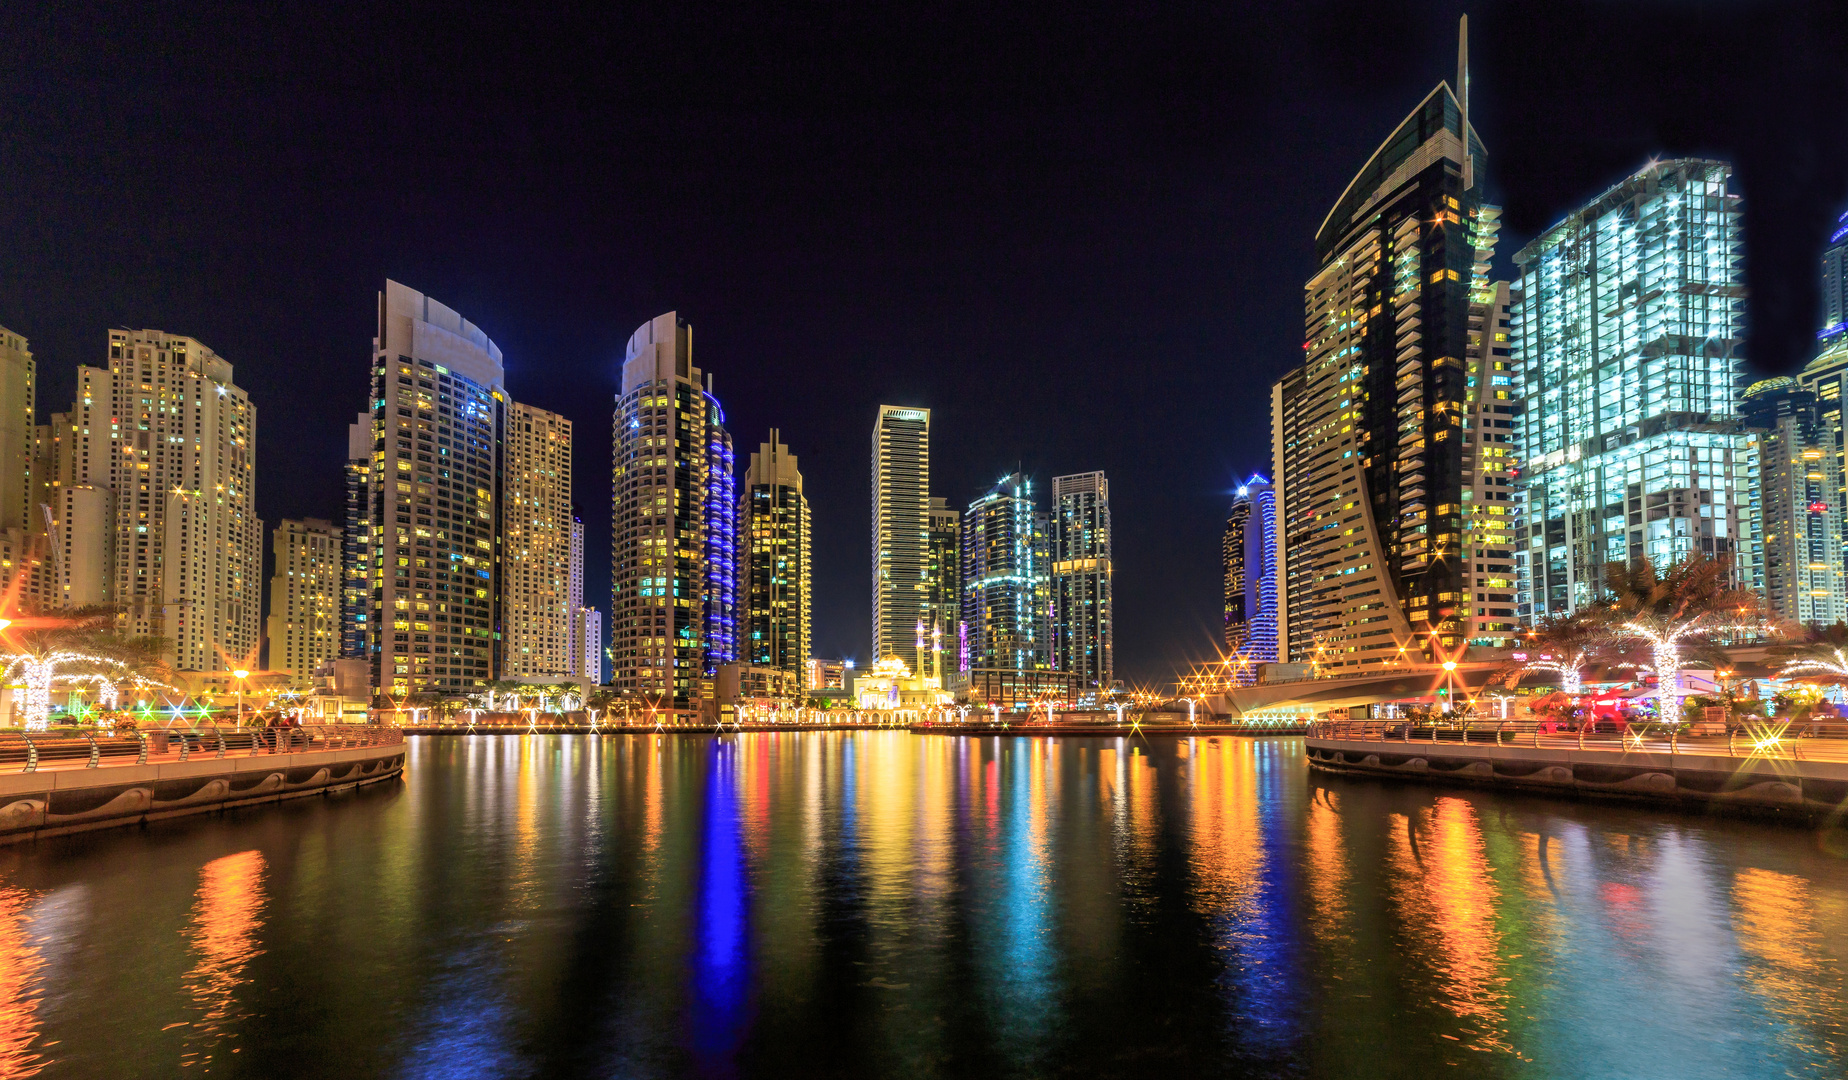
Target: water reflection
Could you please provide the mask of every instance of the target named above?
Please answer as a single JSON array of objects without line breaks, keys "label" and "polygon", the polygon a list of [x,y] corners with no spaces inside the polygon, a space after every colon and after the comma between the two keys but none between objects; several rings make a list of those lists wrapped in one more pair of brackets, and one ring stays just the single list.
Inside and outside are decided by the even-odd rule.
[{"label": "water reflection", "polygon": [[[253,1078],[297,1074],[312,1060],[348,1076],[1040,1076],[1257,1075],[1720,1076],[1848,1074],[1843,968],[1848,961],[1848,872],[1807,833],[1768,825],[1309,775],[1293,740],[920,737],[888,732],[607,737],[484,737],[417,740],[403,789],[0,854],[0,1075],[130,1076],[150,1072],[137,1047],[179,1051],[186,1064]],[[47,906],[82,889],[88,898],[54,921]]]},{"label": "water reflection", "polygon": [[195,1009],[180,1061],[183,1066],[211,1063],[216,1050],[239,1035],[241,1022],[251,1015],[251,1007],[239,1003],[239,990],[247,980],[245,969],[263,950],[259,937],[263,922],[265,856],[258,850],[249,850],[211,860],[201,869],[193,911],[183,934],[197,959],[182,981]]},{"label": "water reflection", "polygon": [[25,890],[0,887],[0,1077],[27,1077],[37,1075],[47,1062],[34,1046],[38,1036],[39,975],[46,962],[27,931],[27,920],[32,898]]}]

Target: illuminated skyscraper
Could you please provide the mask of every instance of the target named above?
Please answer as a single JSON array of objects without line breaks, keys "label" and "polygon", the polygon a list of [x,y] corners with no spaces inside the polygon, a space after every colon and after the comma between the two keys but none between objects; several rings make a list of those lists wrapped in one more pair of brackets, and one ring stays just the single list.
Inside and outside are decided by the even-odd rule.
[{"label": "illuminated skyscraper", "polygon": [[[1845,478],[1827,498],[1834,516],[1848,521],[1848,428],[1844,415],[1844,391],[1848,391],[1848,335],[1836,335],[1798,375],[1802,388],[1814,394],[1816,400],[1819,440],[1824,452],[1834,458],[1833,473]],[[1848,570],[1848,525],[1843,525],[1844,539],[1836,559]]]},{"label": "illuminated skyscraper", "polygon": [[1730,168],[1723,162],[1690,159],[1653,162],[1545,232],[1515,255],[1521,274],[1514,306],[1514,358],[1526,410],[1520,422],[1524,614],[1533,619],[1578,611],[1600,597],[1607,563],[1669,565],[1691,552],[1732,557],[1736,586],[1758,588],[1762,581],[1751,503],[1757,462],[1753,435],[1737,429],[1741,339],[1740,200],[1726,191]]},{"label": "illuminated skyscraper", "polygon": [[546,410],[515,403],[509,407],[505,441],[501,534],[503,573],[503,678],[514,680],[560,678],[573,675],[579,667],[571,646],[576,616],[571,599],[573,517],[572,512],[572,422]]},{"label": "illuminated skyscraper", "polygon": [[274,562],[269,591],[267,623],[268,670],[287,671],[297,680],[304,682],[325,662],[337,657],[341,625],[343,551],[341,532],[329,522],[319,519],[281,520],[275,529],[272,551]]},{"label": "illuminated skyscraper", "polygon": [[732,448],[719,404],[691,359],[691,329],[671,311],[640,326],[628,342],[613,422],[611,655],[614,663],[612,682],[618,691],[673,710],[692,712],[709,708],[717,665],[735,659],[737,647],[737,566]]},{"label": "illuminated skyscraper", "polygon": [[1030,480],[1016,472],[998,482],[991,490],[970,504],[964,515],[962,531],[962,604],[968,644],[968,669],[1049,670],[1051,657],[1047,639],[1049,596],[1042,518],[1034,506]]},{"label": "illuminated skyscraper", "polygon": [[361,413],[348,430],[348,453],[345,473],[346,491],[346,520],[342,538],[342,598],[340,659],[370,659],[374,650],[369,628],[372,602],[374,537],[371,515],[371,474],[376,423],[371,413]]},{"label": "illuminated skyscraper", "polygon": [[1472,309],[1488,288],[1486,275],[1498,228],[1499,210],[1482,202],[1480,142],[1468,121],[1467,96],[1440,82],[1366,162],[1328,214],[1315,239],[1320,270],[1305,285],[1305,363],[1273,390],[1275,472],[1285,560],[1283,604],[1290,661],[1315,661],[1322,672],[1393,663],[1432,636],[1449,645],[1474,635],[1463,544],[1465,525],[1464,419],[1471,399],[1468,364]]},{"label": "illuminated skyscraper", "polygon": [[1049,519],[1050,659],[1051,668],[1075,675],[1082,692],[1108,692],[1114,679],[1114,612],[1112,588],[1112,531],[1108,480],[1101,471],[1055,477]]},{"label": "illuminated skyscraper", "polygon": [[0,590],[14,611],[34,611],[51,605],[55,590],[44,516],[37,503],[48,498],[49,471],[38,463],[40,438],[36,420],[36,366],[26,338],[0,327],[0,400],[6,410],[0,417]]},{"label": "illuminated skyscraper", "polygon": [[903,660],[914,675],[923,672],[929,663],[921,645],[927,590],[925,575],[930,533],[929,460],[929,410],[881,404],[872,437],[872,548],[873,650],[875,661],[893,655]]},{"label": "illuminated skyscraper", "polygon": [[1840,217],[1822,257],[1821,291],[1822,295],[1822,328],[1818,336],[1825,346],[1848,339],[1848,212]]},{"label": "illuminated skyscraper", "polygon": [[749,462],[739,502],[738,534],[742,569],[744,625],[742,660],[750,666],[787,670],[797,681],[803,677],[811,642],[811,562],[810,515],[797,459],[780,440],[780,432],[773,429]]},{"label": "illuminated skyscraper", "polygon": [[1224,638],[1229,654],[1245,661],[1235,665],[1234,680],[1243,686],[1255,683],[1254,665],[1278,661],[1277,595],[1278,591],[1275,521],[1275,495],[1269,479],[1254,473],[1235,493],[1222,541]]},{"label": "illuminated skyscraper", "polygon": [[935,687],[947,686],[949,675],[957,669],[956,656],[961,610],[960,590],[961,516],[943,497],[932,497],[928,514],[930,526],[925,569],[925,603],[922,621],[927,663],[919,673]]},{"label": "illuminated skyscraper", "polygon": [[1831,433],[1819,421],[1816,395],[1791,377],[1763,380],[1747,389],[1741,404],[1744,427],[1757,434],[1759,542],[1764,556],[1764,593],[1777,616],[1812,627],[1827,627],[1848,616],[1848,595],[1841,558],[1843,520],[1836,508],[1842,477]]},{"label": "illuminated skyscraper", "polygon": [[78,367],[76,398],[70,412],[53,417],[58,430],[53,498],[62,607],[99,602],[120,605],[117,626],[125,636],[163,638],[169,662],[182,671],[224,671],[255,662],[259,648],[262,538],[254,509],[254,407],[233,380],[232,366],[198,341],[155,330],[110,330],[108,367]]},{"label": "illuminated skyscraper", "polygon": [[499,547],[503,442],[508,408],[501,351],[480,329],[449,308],[396,282],[388,281],[379,296],[373,353],[367,519],[371,529],[371,604],[364,623],[374,691],[391,696],[472,688],[498,677],[502,579]]},{"label": "illuminated skyscraper", "polygon": [[1506,281],[1471,290],[1465,359],[1468,373],[1462,441],[1463,582],[1466,617],[1459,617],[1471,644],[1500,648],[1514,646],[1521,628],[1517,607],[1518,568],[1516,543],[1520,504],[1514,493],[1520,470],[1518,424],[1521,408],[1510,344],[1510,287]]}]

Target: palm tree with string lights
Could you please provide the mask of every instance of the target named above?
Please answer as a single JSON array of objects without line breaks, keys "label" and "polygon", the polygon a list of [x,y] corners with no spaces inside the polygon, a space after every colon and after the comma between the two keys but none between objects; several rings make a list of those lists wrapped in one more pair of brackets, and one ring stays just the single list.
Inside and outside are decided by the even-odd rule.
[{"label": "palm tree with string lights", "polygon": [[1616,642],[1632,642],[1648,650],[1648,662],[1637,667],[1657,675],[1658,719],[1667,724],[1678,724],[1681,719],[1680,672],[1689,666],[1690,653],[1725,636],[1763,637],[1781,631],[1756,594],[1732,585],[1730,559],[1692,552],[1661,571],[1647,558],[1629,566],[1615,562],[1606,565],[1606,598],[1594,610],[1594,617],[1603,622]]},{"label": "palm tree with string lights", "polygon": [[1516,664],[1516,673],[1547,671],[1560,676],[1560,690],[1574,698],[1583,693],[1583,673],[1599,648],[1611,642],[1611,631],[1603,621],[1575,614],[1548,616],[1529,635],[1528,654],[1539,653],[1538,658]]},{"label": "palm tree with string lights", "polygon": [[19,612],[12,607],[10,596],[0,603],[0,633],[0,677],[24,682],[23,708],[25,728],[40,731],[49,726],[53,685],[58,681],[88,681],[107,688],[110,697],[124,683],[141,678],[153,683],[152,673],[167,674],[161,658],[158,638],[123,639],[116,631],[117,606],[92,605],[46,614]]}]

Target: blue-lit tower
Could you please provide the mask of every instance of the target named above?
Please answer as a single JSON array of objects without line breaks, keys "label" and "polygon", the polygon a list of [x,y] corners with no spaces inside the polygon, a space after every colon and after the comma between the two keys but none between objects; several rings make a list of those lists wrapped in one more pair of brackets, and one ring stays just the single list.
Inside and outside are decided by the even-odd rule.
[{"label": "blue-lit tower", "polygon": [[1818,335],[1825,347],[1841,340],[1848,335],[1848,213],[1844,213],[1833,230],[1822,258],[1822,328]]},{"label": "blue-lit tower", "polygon": [[1045,527],[1033,504],[1031,481],[1018,472],[1007,476],[969,506],[964,516],[962,534],[962,586],[963,632],[967,634],[965,670],[1039,671],[1049,668],[1048,627],[1049,592],[1042,549]]},{"label": "blue-lit tower", "polygon": [[716,677],[718,665],[738,660],[738,556],[733,446],[720,404],[709,388],[703,394],[706,410],[705,440],[707,455],[704,505],[705,567],[705,676]]},{"label": "blue-lit tower", "polygon": [[1236,490],[1221,543],[1224,574],[1224,632],[1227,651],[1235,658],[1233,678],[1240,686],[1255,683],[1255,665],[1278,661],[1278,612],[1275,495],[1271,482],[1261,474],[1254,474]]}]

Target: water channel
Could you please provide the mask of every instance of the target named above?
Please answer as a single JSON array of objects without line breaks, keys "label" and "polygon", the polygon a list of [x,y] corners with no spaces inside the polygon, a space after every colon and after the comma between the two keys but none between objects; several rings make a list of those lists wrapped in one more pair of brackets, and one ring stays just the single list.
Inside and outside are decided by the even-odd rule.
[{"label": "water channel", "polygon": [[1752,821],[1309,774],[1299,739],[949,737],[866,731],[712,736],[480,736],[413,739],[405,782],[345,795],[0,850],[0,1075],[11,1077],[759,1077],[1296,1076],[1721,1077],[1848,1076],[1848,834]]}]

